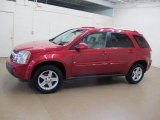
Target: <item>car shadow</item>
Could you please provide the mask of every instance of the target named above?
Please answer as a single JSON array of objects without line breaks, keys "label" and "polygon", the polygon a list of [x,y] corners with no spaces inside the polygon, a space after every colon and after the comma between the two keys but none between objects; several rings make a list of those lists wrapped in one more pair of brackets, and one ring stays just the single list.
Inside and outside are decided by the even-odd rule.
[{"label": "car shadow", "polygon": [[82,87],[97,86],[101,86],[117,84],[126,84],[127,82],[125,78],[123,77],[100,77],[98,78],[76,78],[64,81],[62,87],[62,89],[64,89],[77,88]]},{"label": "car shadow", "polygon": [[[101,86],[105,86],[117,84],[125,84],[127,83],[125,78],[123,77],[102,77],[96,78],[92,77],[94,78],[77,78],[66,80],[64,81],[62,85],[61,90],[66,89],[82,88],[86,87]],[[40,94],[35,88],[33,82],[23,82],[19,80],[16,78],[12,77],[12,76],[7,74],[1,82],[3,81],[3,91],[6,93],[10,93],[23,94],[21,93],[26,94],[24,93],[29,94]]]}]

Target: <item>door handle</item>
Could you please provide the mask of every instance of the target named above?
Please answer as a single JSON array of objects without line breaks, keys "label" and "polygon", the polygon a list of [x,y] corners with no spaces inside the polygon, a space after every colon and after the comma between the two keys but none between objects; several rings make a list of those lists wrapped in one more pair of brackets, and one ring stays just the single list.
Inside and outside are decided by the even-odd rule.
[{"label": "door handle", "polygon": [[131,50],[127,51],[130,53],[137,53],[135,51]]},{"label": "door handle", "polygon": [[107,55],[107,52],[103,51],[102,54],[103,55]]}]

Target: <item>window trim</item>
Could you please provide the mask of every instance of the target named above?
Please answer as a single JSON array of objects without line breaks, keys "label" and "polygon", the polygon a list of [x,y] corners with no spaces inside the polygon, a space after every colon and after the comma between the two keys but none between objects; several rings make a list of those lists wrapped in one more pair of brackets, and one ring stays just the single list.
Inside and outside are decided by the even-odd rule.
[{"label": "window trim", "polygon": [[106,42],[105,48],[89,48],[92,49],[102,49],[109,48],[107,46],[107,42],[109,39],[109,32],[105,32],[95,31],[97,32],[92,32],[85,35],[76,42],[70,47],[70,50],[76,50],[75,46],[76,47],[79,43],[81,43],[84,38],[92,34],[97,33],[106,33],[106,39],[107,37]]}]

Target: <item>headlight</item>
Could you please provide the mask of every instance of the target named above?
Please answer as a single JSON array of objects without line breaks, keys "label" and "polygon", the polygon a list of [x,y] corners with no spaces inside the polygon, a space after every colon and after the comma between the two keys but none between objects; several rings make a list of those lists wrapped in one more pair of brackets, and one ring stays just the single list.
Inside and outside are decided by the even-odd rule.
[{"label": "headlight", "polygon": [[20,64],[27,64],[31,56],[31,53],[28,51],[19,51],[16,55],[14,52],[13,58],[13,62]]}]

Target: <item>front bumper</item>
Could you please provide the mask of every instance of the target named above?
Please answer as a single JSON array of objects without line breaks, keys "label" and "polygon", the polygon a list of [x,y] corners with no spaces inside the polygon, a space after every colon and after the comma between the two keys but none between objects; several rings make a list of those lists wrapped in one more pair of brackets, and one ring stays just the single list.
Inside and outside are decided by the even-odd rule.
[{"label": "front bumper", "polygon": [[10,74],[12,74],[14,77],[13,70],[13,69],[11,65],[7,62],[6,63],[6,68]]},{"label": "front bumper", "polygon": [[27,65],[25,65],[17,64],[13,62],[9,59],[6,61],[6,68],[10,74],[11,74],[15,77],[20,79],[21,80],[28,81],[28,79],[26,79],[27,74],[26,76]]}]

